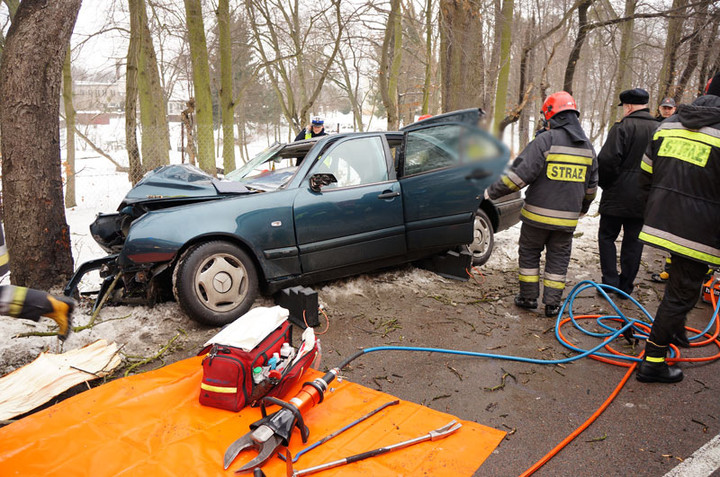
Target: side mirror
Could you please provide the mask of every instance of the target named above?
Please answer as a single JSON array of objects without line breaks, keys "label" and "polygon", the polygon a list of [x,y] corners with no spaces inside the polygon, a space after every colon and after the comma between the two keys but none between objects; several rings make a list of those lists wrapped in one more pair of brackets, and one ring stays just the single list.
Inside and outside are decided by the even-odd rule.
[{"label": "side mirror", "polygon": [[319,173],[311,176],[310,179],[310,187],[312,191],[316,192],[320,192],[322,187],[328,185],[332,183],[337,183],[337,179],[335,177],[332,173]]}]

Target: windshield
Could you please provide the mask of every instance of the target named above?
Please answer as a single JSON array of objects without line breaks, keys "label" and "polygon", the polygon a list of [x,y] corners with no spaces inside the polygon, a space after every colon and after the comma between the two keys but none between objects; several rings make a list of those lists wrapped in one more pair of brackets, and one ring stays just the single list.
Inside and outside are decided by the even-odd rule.
[{"label": "windshield", "polygon": [[243,179],[259,173],[265,168],[266,164],[277,152],[283,146],[279,144],[274,144],[259,153],[246,163],[240,167],[226,174],[225,176],[226,180],[239,181]]},{"label": "windshield", "polygon": [[239,182],[249,188],[264,191],[276,190],[284,187],[292,178],[297,170],[298,166],[315,143],[301,142],[303,143],[277,144],[263,151],[239,168],[229,173],[224,177],[228,180]]}]

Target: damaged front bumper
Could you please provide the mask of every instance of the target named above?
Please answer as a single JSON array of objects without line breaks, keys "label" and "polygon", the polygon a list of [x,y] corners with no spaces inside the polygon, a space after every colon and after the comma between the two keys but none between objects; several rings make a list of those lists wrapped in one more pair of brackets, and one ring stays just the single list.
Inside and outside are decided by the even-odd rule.
[{"label": "damaged front bumper", "polygon": [[119,254],[113,254],[97,259],[91,260],[82,264],[74,273],[64,289],[64,295],[69,297],[74,295],[81,280],[86,274],[94,270],[99,270],[105,267],[109,267],[114,262],[115,262]]}]

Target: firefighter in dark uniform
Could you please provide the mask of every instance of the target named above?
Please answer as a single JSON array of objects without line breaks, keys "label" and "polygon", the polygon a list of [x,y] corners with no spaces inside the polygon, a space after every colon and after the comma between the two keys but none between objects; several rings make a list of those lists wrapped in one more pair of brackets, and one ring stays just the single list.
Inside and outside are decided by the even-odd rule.
[{"label": "firefighter in dark uniform", "polygon": [[539,135],[518,155],[508,172],[486,190],[485,197],[491,199],[498,198],[528,186],[521,216],[522,225],[519,241],[519,278],[520,292],[513,300],[518,307],[536,309],[540,288],[540,260],[542,252],[546,251],[543,281],[543,300],[546,316],[556,316],[560,308],[572,246],[573,233],[580,217],[586,213],[596,194],[597,186],[597,162],[593,147],[582,129],[578,119],[579,115],[575,101],[569,93],[563,91],[550,95],[543,104],[542,113],[549,126],[548,130]]},{"label": "firefighter in dark uniform", "polygon": [[[43,316],[53,319],[59,327],[58,334],[61,340],[66,339],[71,329],[71,316],[75,306],[75,301],[67,297],[57,297],[39,290],[11,285],[1,285],[0,290],[0,315],[5,315],[13,317],[37,321]],[[2,220],[0,216],[0,278],[9,272],[9,258],[2,228]]]},{"label": "firefighter in dark uniform", "polygon": [[[598,231],[598,244],[603,283],[617,288],[629,295],[631,294],[641,261],[643,246],[638,237],[643,224],[643,215],[648,191],[640,186],[641,161],[658,123],[648,110],[649,94],[644,89],[636,88],[621,92],[619,106],[623,107],[623,118],[610,129],[606,141],[598,155],[599,175],[599,185],[602,190],[599,211],[601,216]],[[620,255],[620,275],[617,269],[616,241],[622,229],[623,233]]]},{"label": "firefighter in dark uniform", "polygon": [[324,128],[324,122],[323,118],[319,116],[316,116],[311,119],[311,124],[307,127],[300,131],[300,132],[296,137],[294,141],[304,140],[327,135],[327,133]]},{"label": "firefighter in dark uniform", "polygon": [[672,259],[672,267],[663,298],[658,308],[645,348],[645,354],[636,374],[638,381],[672,383],[683,379],[683,371],[676,366],[668,366],[666,359],[669,345],[689,346],[685,328],[686,317],[697,301],[702,283],[709,266],[720,267],[720,72],[707,83],[705,95],[698,98],[690,105],[681,104],[676,114],[661,123],[643,159],[642,168],[650,188],[645,215],[645,222],[639,237],[645,243],[669,251]]}]

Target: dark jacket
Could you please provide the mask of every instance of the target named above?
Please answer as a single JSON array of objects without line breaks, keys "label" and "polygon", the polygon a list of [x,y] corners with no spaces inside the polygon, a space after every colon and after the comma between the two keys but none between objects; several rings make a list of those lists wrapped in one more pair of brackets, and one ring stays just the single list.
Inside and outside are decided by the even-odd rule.
[{"label": "dark jacket", "polygon": [[631,218],[642,218],[648,193],[640,187],[640,163],[654,132],[659,126],[658,121],[650,114],[649,109],[645,108],[631,113],[615,124],[610,130],[606,141],[598,155],[599,173],[599,186],[603,189],[599,210],[600,214],[612,216]]},{"label": "dark jacket", "polygon": [[643,176],[649,183],[650,188],[645,215],[645,223],[639,237],[643,242],[712,266],[720,266],[720,96],[706,95],[697,99],[690,105],[680,105],[676,114],[664,121],[657,130],[642,163]]},{"label": "dark jacket", "polygon": [[298,141],[326,135],[328,134],[325,131],[324,126],[320,133],[316,134],[313,131],[311,127],[310,127],[309,131],[310,131],[308,134],[308,128],[305,128],[301,130],[294,140],[294,141]]},{"label": "dark jacket", "polygon": [[586,212],[595,196],[597,187],[597,161],[591,144],[585,135],[574,112],[570,111],[556,114],[550,121],[551,129],[537,136],[516,158],[508,172],[486,190],[490,199],[498,198],[528,186],[521,216],[523,222],[545,229],[572,231],[576,227],[580,214]]}]

